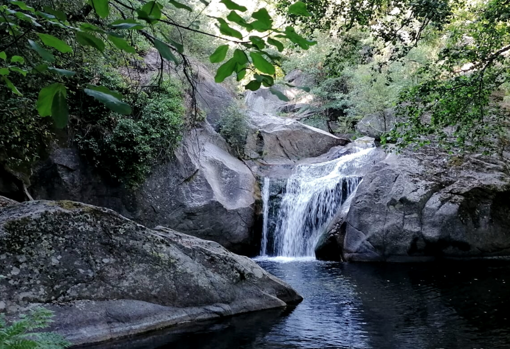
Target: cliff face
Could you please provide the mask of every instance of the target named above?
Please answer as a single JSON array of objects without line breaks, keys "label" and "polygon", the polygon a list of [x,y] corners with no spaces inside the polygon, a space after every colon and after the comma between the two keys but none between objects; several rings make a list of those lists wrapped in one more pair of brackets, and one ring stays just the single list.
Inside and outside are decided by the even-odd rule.
[{"label": "cliff face", "polygon": [[259,238],[253,228],[255,217],[257,184],[253,175],[245,164],[228,153],[228,147],[224,140],[205,122],[202,127],[189,132],[171,160],[155,167],[142,186],[133,190],[111,183],[101,177],[81,158],[76,150],[71,148],[55,150],[47,161],[36,173],[34,183],[31,189],[35,198],[54,200],[73,200],[110,208],[131,219],[150,227],[162,225],[202,238],[215,241],[237,253],[251,255],[258,251]]},{"label": "cliff face", "polygon": [[361,183],[340,233],[344,235],[343,246],[343,255],[346,260],[355,261],[416,261],[447,257],[465,259],[475,258],[510,257],[510,179],[508,162],[488,157],[473,155],[460,159],[451,159],[445,154],[429,149],[424,149],[420,152],[389,156],[372,168]]}]

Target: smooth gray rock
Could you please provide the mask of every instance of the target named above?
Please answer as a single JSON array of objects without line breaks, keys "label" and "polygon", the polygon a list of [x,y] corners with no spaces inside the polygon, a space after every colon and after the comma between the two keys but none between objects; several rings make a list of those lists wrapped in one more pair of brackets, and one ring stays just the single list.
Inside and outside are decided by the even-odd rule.
[{"label": "smooth gray rock", "polygon": [[5,276],[0,281],[0,292],[4,306],[0,311],[12,318],[32,307],[43,306],[56,312],[55,320],[50,329],[64,335],[75,344],[97,342],[182,323],[265,309],[283,307],[290,303],[299,302],[302,298],[286,284],[266,272],[250,259],[230,253],[218,244],[182,234],[166,228],[149,229],[125,218],[111,210],[69,201],[32,201],[0,209],[0,275]]},{"label": "smooth gray rock", "polygon": [[294,70],[285,76],[285,82],[295,87],[284,85],[275,85],[272,89],[277,89],[289,99],[289,101],[283,101],[280,99],[267,88],[263,87],[256,91],[247,91],[245,95],[245,103],[249,110],[259,114],[277,115],[280,113],[291,113],[297,117],[301,117],[308,112],[315,99],[314,95],[297,87],[310,87],[315,85],[313,76],[306,74],[299,70]]},{"label": "smooth gray rock", "polygon": [[249,115],[249,122],[251,131],[248,136],[245,151],[246,156],[251,159],[264,160],[265,162],[278,163],[294,163],[300,160],[311,157],[316,157],[329,151],[332,147],[340,145],[346,145],[349,141],[346,139],[340,138],[322,130],[306,125],[293,119],[251,112]]},{"label": "smooth gray rock", "polygon": [[379,113],[371,114],[366,116],[361,119],[356,125],[356,130],[360,133],[364,135],[378,139],[385,133],[391,130],[395,124],[397,120],[394,109],[387,109]]},{"label": "smooth gray rock", "polygon": [[20,203],[16,201],[5,197],[4,196],[0,196],[0,208],[1,208],[5,207],[19,204]]},{"label": "smooth gray rock", "polygon": [[206,122],[202,126],[189,132],[171,160],[156,166],[143,185],[135,190],[131,190],[103,178],[97,174],[92,166],[84,162],[75,148],[59,148],[54,150],[49,158],[36,172],[31,190],[35,199],[64,200],[73,200],[110,208],[131,219],[150,227],[164,225],[192,235],[217,242],[234,252],[249,255],[256,255],[261,238],[254,230],[256,204],[255,200],[258,189],[256,181],[249,168],[242,162],[228,153],[228,145]]},{"label": "smooth gray rock", "polygon": [[218,128],[218,124],[228,107],[234,103],[235,99],[235,94],[224,85],[216,83],[213,76],[204,65],[200,63],[196,63],[194,67],[195,69],[195,80],[197,91],[197,95],[196,95],[198,103],[201,109],[205,111],[207,120],[217,131]]},{"label": "smooth gray rock", "polygon": [[376,164],[364,178],[352,203],[346,222],[343,256],[348,261],[425,261],[440,258],[510,258],[510,178],[507,163],[492,158],[473,155],[467,156],[463,159],[451,158],[434,149],[423,149],[420,153],[391,154],[383,161]]}]

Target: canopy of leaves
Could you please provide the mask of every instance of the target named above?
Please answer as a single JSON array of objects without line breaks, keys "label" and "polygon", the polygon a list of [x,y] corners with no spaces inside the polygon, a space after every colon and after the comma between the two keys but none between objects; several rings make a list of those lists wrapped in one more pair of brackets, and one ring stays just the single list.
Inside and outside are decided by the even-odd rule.
[{"label": "canopy of leaves", "polygon": [[[76,47],[93,49],[104,55],[111,47],[130,55],[136,55],[133,32],[142,37],[157,50],[162,58],[181,67],[191,84],[192,68],[185,53],[185,41],[182,33],[177,39],[169,36],[170,28],[176,28],[180,31],[197,33],[224,42],[211,57],[211,63],[222,63],[227,57],[227,51],[231,48],[236,54],[217,69],[216,81],[221,82],[234,73],[240,81],[248,70],[257,71],[274,76],[281,60],[280,56],[266,50],[270,44],[283,51],[282,39],[306,48],[314,44],[304,38],[288,25],[284,31],[274,26],[274,21],[266,8],[260,8],[250,14],[247,8],[231,0],[220,1],[231,12],[224,18],[216,18],[219,33],[200,29],[199,23],[193,19],[188,24],[181,24],[173,18],[188,12],[196,19],[210,4],[206,1],[201,1],[194,6],[178,1],[92,0],[86,3],[79,1],[69,5],[58,2],[45,7],[42,2],[27,2],[11,0],[0,6],[0,73],[4,86],[20,97],[24,93],[10,77],[12,72],[17,72],[28,78],[32,74],[51,73],[50,83],[41,90],[36,108],[41,116],[51,116],[59,128],[65,127],[69,116],[67,87],[65,78],[76,74],[75,66],[78,61],[71,58]],[[122,95],[91,83],[85,87],[85,92],[114,111],[123,114],[131,114],[131,109],[123,100]],[[307,16],[306,5],[298,1],[289,11],[296,16]],[[24,60],[29,54],[31,60]]]},{"label": "canopy of leaves", "polygon": [[[324,61],[322,74],[328,78],[339,78],[349,73],[343,69],[371,63],[372,67],[372,82],[378,81],[379,75],[385,73],[386,89],[380,90],[380,96],[384,96],[397,83],[391,75],[395,63],[403,64],[411,75],[407,84],[400,84],[398,98],[391,98],[398,110],[399,123],[383,140],[405,146],[412,144],[424,144],[431,141],[438,142],[453,151],[460,149],[494,151],[507,127],[506,112],[501,103],[509,82],[510,20],[510,4],[503,0],[474,1],[462,0],[399,0],[395,1],[371,0],[361,2],[353,0],[305,0],[309,16],[296,16],[288,10],[293,6],[289,0],[279,0],[277,9],[297,27],[311,35],[316,30],[324,32],[339,43],[330,49]],[[429,59],[416,62],[412,57],[416,50],[430,49]]]}]

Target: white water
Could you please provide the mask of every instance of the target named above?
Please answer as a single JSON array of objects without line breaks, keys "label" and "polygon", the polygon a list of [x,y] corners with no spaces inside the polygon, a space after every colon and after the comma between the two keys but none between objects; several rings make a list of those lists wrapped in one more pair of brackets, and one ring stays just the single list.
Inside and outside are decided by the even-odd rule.
[{"label": "white water", "polygon": [[[299,165],[287,182],[286,189],[277,218],[277,223],[272,242],[274,246],[268,246],[269,238],[267,228],[269,205],[269,180],[264,180],[263,196],[264,204],[264,228],[261,255],[266,257],[270,249],[274,255],[280,257],[306,257],[313,258],[316,243],[339,209],[346,210],[361,180],[360,169],[369,161],[372,149],[356,149],[356,152],[328,162],[309,165]],[[267,189],[267,196],[264,195]]]},{"label": "white water", "polygon": [[263,230],[262,235],[261,252],[261,256],[265,256],[267,254],[268,234],[268,223],[269,209],[270,179],[265,176],[262,189],[263,209]]}]

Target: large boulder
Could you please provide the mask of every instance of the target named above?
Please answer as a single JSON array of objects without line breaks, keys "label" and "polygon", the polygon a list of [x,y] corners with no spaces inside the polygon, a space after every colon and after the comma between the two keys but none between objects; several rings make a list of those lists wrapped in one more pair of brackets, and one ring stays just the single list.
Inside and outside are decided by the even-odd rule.
[{"label": "large boulder", "polygon": [[195,70],[196,98],[201,109],[205,111],[207,121],[216,129],[218,129],[219,122],[227,109],[230,106],[235,102],[235,95],[227,86],[214,82],[214,77],[203,64],[198,63],[194,65]]},{"label": "large boulder", "polygon": [[69,201],[32,201],[0,208],[0,295],[0,313],[14,317],[34,307],[43,306],[55,312],[55,320],[50,329],[63,335],[75,344],[97,342],[177,324],[259,310],[282,307],[301,300],[300,296],[286,284],[266,272],[250,259],[229,252],[216,243],[181,234],[166,228],[149,229],[123,217],[111,210]]},{"label": "large boulder", "polygon": [[94,171],[93,167],[82,159],[75,148],[59,148],[54,150],[49,158],[36,172],[31,190],[35,199],[72,200],[110,208],[149,227],[164,225],[192,235],[217,242],[237,253],[252,255],[257,254],[260,238],[253,229],[255,219],[257,183],[249,168],[241,161],[229,154],[227,143],[205,122],[201,127],[190,132],[175,153],[173,159],[155,167],[144,183],[137,190],[131,190],[101,177]]},{"label": "large boulder", "polygon": [[345,139],[337,137],[327,132],[304,124],[294,119],[252,112],[249,115],[249,122],[251,131],[248,136],[245,151],[247,157],[254,160],[262,160],[273,163],[294,163],[305,158],[316,157],[327,152],[333,147],[340,145],[346,145],[349,141]]},{"label": "large boulder", "polygon": [[510,178],[507,163],[493,158],[473,155],[462,158],[452,158],[433,149],[424,149],[420,153],[390,154],[384,161],[377,163],[366,176],[359,187],[346,219],[343,246],[343,255],[346,260],[355,261],[423,261],[441,258],[477,259],[481,258],[510,257]]},{"label": "large boulder", "polygon": [[290,113],[297,117],[301,117],[308,113],[314,103],[315,98],[313,94],[304,91],[303,87],[309,87],[315,85],[314,76],[306,74],[299,70],[294,70],[285,76],[285,84],[275,85],[272,88],[277,90],[287,97],[288,101],[284,101],[274,94],[267,88],[261,88],[256,91],[247,91],[245,98],[245,103],[249,110],[259,114],[277,115],[280,113]]},{"label": "large boulder", "polygon": [[367,115],[360,120],[356,125],[356,129],[359,133],[378,139],[385,133],[390,131],[394,126],[396,124],[397,120],[394,109],[387,109],[378,113],[376,113]]},{"label": "large boulder", "polygon": [[[335,136],[325,131],[302,123],[298,121],[300,116],[299,111],[291,117],[285,117],[277,116],[283,112],[298,111],[302,108],[307,109],[314,101],[313,95],[295,87],[280,85],[275,88],[287,97],[289,101],[283,101],[266,88],[262,88],[256,91],[248,91],[245,97],[245,103],[247,108],[249,131],[244,152],[247,159],[276,164],[288,163],[295,163],[307,158],[317,157],[326,153],[333,147],[348,144],[349,140]],[[286,78],[287,82],[295,86],[313,85],[313,81],[311,77],[295,69]]]}]

